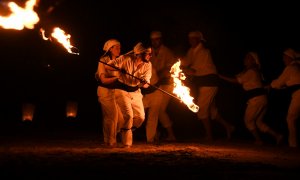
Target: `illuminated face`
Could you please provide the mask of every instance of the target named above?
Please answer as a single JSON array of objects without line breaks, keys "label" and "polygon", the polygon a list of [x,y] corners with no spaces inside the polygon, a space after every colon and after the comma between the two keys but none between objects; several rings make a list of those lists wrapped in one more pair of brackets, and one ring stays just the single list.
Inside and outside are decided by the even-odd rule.
[{"label": "illuminated face", "polygon": [[144,57],[146,61],[150,61],[150,59],[152,56],[151,52],[149,53],[145,53]]},{"label": "illuminated face", "polygon": [[112,56],[114,57],[118,57],[120,55],[121,49],[121,45],[114,45],[110,50]]}]

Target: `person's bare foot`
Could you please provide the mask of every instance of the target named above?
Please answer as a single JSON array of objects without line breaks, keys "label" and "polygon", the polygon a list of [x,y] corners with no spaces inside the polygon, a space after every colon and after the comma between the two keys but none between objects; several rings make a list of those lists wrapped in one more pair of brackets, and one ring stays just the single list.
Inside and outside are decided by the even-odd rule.
[{"label": "person's bare foot", "polygon": [[104,143],[104,147],[107,148],[116,148],[117,147],[117,143]]},{"label": "person's bare foot", "polygon": [[123,145],[122,148],[129,149],[127,148],[131,148],[131,145]]}]

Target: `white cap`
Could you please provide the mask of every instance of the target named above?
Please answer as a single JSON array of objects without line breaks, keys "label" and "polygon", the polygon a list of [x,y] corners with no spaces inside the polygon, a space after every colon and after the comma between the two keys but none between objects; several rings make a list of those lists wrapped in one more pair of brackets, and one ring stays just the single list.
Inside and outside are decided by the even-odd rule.
[{"label": "white cap", "polygon": [[152,31],[150,35],[151,40],[152,39],[161,38],[162,37],[162,33],[159,31]]},{"label": "white cap", "polygon": [[289,48],[287,49],[282,53],[293,59],[297,58],[296,57],[296,53],[293,49]]},{"label": "white cap", "polygon": [[120,45],[120,42],[118,40],[114,39],[109,39],[111,40],[106,41],[103,47],[103,50],[107,52],[107,50],[108,52],[110,48],[116,45]]},{"label": "white cap", "polygon": [[134,54],[140,54],[146,52],[147,52],[148,49],[145,48],[141,42],[140,42],[136,44],[133,49]]},{"label": "white cap", "polygon": [[191,38],[198,38],[202,41],[206,41],[203,36],[203,33],[199,31],[191,31],[190,33],[189,31],[188,37]]}]

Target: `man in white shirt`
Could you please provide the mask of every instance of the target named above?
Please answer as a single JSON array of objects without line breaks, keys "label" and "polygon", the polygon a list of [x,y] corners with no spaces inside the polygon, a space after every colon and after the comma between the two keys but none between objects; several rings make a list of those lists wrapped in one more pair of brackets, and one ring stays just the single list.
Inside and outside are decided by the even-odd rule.
[{"label": "man in white shirt", "polygon": [[283,61],[286,67],[285,68],[279,77],[271,82],[271,87],[277,89],[281,89],[286,88],[290,90],[291,94],[291,100],[288,111],[286,119],[288,127],[289,134],[288,137],[288,142],[290,147],[296,147],[298,146],[297,137],[296,120],[299,119],[300,115],[300,63],[294,59],[296,59],[296,52],[292,49],[289,48],[283,52]]}]

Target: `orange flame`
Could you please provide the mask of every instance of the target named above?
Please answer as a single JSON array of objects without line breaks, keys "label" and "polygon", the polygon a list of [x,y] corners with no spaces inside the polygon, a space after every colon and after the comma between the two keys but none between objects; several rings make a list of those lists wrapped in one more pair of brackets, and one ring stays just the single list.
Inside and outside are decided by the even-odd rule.
[{"label": "orange flame", "polygon": [[[79,55],[79,53],[71,51],[73,50],[71,49],[77,49],[77,48],[71,45],[70,40],[71,36],[70,34],[66,34],[63,30],[57,27],[56,27],[51,34],[51,37],[55,38],[60,43],[66,48],[69,53]],[[45,35],[45,30],[41,28],[40,31],[42,34],[42,36],[44,40],[48,40],[52,38],[47,38]]]},{"label": "orange flame", "polygon": [[33,29],[35,24],[39,22],[39,18],[36,12],[33,10],[36,5],[36,0],[28,0],[25,5],[25,8],[23,8],[19,6],[14,2],[9,2],[8,5],[12,13],[8,16],[0,16],[0,26],[1,26],[5,29],[12,29],[21,30],[25,27],[29,29]]},{"label": "orange flame", "polygon": [[181,64],[180,60],[172,66],[170,71],[171,75],[172,78],[173,76],[174,86],[173,93],[177,95],[190,110],[196,113],[200,109],[198,108],[200,107],[193,103],[193,100],[194,98],[190,96],[190,89],[187,87],[183,85],[181,80],[185,80],[186,78],[186,77],[180,68],[180,64]]}]

